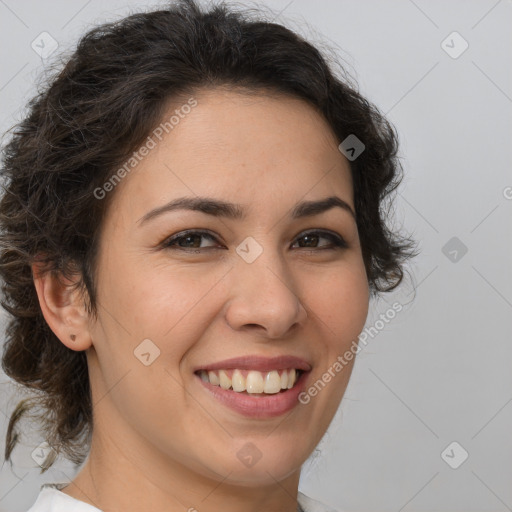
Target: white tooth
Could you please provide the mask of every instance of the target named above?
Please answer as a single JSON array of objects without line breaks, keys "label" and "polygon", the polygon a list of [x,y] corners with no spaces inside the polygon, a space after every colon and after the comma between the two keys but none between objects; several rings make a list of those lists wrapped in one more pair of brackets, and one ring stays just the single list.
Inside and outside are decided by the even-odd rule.
[{"label": "white tooth", "polygon": [[262,374],[258,371],[249,371],[246,380],[246,387],[247,393],[263,393],[264,389],[264,383]]},{"label": "white tooth", "polygon": [[232,386],[233,390],[237,392],[241,392],[245,391],[246,387],[245,379],[241,372],[237,369],[233,371],[233,373],[231,381],[232,381]]},{"label": "white tooth", "polygon": [[237,392],[247,391],[247,393],[257,394],[261,393],[276,394],[282,389],[284,390],[292,388],[295,384],[298,378],[298,372],[293,368],[289,370],[283,370],[281,376],[277,370],[264,373],[258,371],[252,370],[248,372],[246,379],[238,368],[234,371],[231,379],[225,370],[219,370],[218,374],[214,371],[210,371],[200,370],[200,378],[204,381],[223,388],[227,390],[231,388]]},{"label": "white tooth", "polygon": [[226,389],[226,390],[230,388],[232,383],[231,384],[231,380],[228,376],[224,370],[220,370],[219,373],[219,381],[221,388]]},{"label": "white tooth", "polygon": [[213,371],[209,371],[208,373],[209,381],[212,385],[217,385],[217,387],[220,383],[220,380],[218,375]]},{"label": "white tooth", "polygon": [[278,372],[274,370],[267,373],[266,375],[264,387],[263,391],[266,393],[270,393],[274,394],[279,392],[281,389],[281,378]]},{"label": "white tooth", "polygon": [[282,372],[281,379],[281,389],[287,389],[288,383],[288,375],[287,370],[285,370]]},{"label": "white tooth", "polygon": [[288,384],[287,388],[289,389],[292,388],[295,383],[296,379],[296,370],[294,369],[290,369],[289,371]]}]

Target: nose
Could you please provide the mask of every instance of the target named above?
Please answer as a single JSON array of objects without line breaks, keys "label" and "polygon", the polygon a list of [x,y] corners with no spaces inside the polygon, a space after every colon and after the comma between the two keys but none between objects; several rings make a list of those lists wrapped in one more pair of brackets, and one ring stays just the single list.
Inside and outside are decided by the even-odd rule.
[{"label": "nose", "polygon": [[227,322],[232,329],[238,331],[247,331],[252,330],[268,338],[283,338],[294,328],[305,323],[307,313],[298,294],[297,285],[287,268],[277,256],[270,254],[271,250],[266,250],[255,261],[249,264],[244,261],[238,261],[231,273],[232,284],[229,288],[232,293],[225,314]]}]

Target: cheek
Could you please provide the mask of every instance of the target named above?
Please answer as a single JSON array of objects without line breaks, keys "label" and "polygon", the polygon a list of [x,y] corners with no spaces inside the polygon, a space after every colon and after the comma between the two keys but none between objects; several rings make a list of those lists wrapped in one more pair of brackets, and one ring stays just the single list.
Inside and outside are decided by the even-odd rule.
[{"label": "cheek", "polygon": [[[105,389],[111,389],[110,397],[125,418],[140,431],[150,431],[155,440],[165,432],[173,431],[177,434],[184,428],[179,419],[174,418],[171,426],[168,413],[178,407],[182,409],[187,400],[183,385],[177,378],[176,369],[189,349],[193,347],[212,321],[212,316],[207,312],[214,309],[208,307],[209,293],[225,272],[198,271],[198,266],[180,266],[162,265],[150,267],[142,264],[125,273],[128,267],[120,261],[117,269],[111,273],[108,288],[104,288],[102,300],[108,308],[108,314],[103,311],[101,324],[104,331],[98,344],[99,365],[101,369],[101,377],[105,382]],[[143,359],[150,363],[145,366]]]},{"label": "cheek", "polygon": [[210,315],[206,306],[214,295],[215,287],[222,278],[224,272],[210,268],[200,269],[199,265],[182,266],[160,265],[149,268],[143,268],[119,289],[119,302],[123,308],[123,315],[130,326],[130,331],[140,339],[151,338],[167,356],[181,356],[212,320],[213,310]]},{"label": "cheek", "polygon": [[338,358],[343,358],[364,327],[369,307],[369,289],[363,262],[355,258],[352,266],[346,260],[327,272],[323,269],[315,274],[309,273],[305,283],[309,307],[314,311],[308,316],[314,330],[311,335],[315,341],[315,354],[318,364],[315,372],[306,389],[310,402],[307,406],[311,419],[306,428],[307,438],[313,440],[312,448],[318,443],[334,417],[347,387],[355,360],[355,356],[341,365]]},{"label": "cheek", "polygon": [[369,306],[369,288],[363,262],[359,265],[350,266],[343,266],[330,272],[323,272],[321,278],[311,282],[307,289],[312,290],[308,295],[308,303],[313,312],[320,320],[319,328],[325,328],[326,339],[330,339],[337,350],[342,350],[344,346],[355,340],[363,328],[367,317]]}]

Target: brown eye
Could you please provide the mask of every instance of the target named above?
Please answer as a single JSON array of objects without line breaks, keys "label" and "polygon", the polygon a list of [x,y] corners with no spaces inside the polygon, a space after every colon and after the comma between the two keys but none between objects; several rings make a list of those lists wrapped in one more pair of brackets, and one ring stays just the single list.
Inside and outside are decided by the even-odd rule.
[{"label": "brown eye", "polygon": [[168,248],[176,248],[185,250],[190,249],[194,250],[203,249],[208,248],[201,245],[201,239],[203,238],[208,239],[212,241],[216,241],[216,238],[208,232],[200,231],[184,231],[173,236],[168,239],[164,242],[163,247]]},{"label": "brown eye", "polygon": [[[344,239],[340,236],[329,232],[319,231],[312,231],[301,234],[296,240],[305,240],[306,245],[300,248],[318,248],[322,250],[342,248],[347,248],[348,246]],[[319,242],[322,238],[330,241],[330,245],[324,246],[318,246]]]},{"label": "brown eye", "polygon": [[[166,249],[178,249],[195,253],[220,248],[217,238],[208,232],[202,231],[187,230],[176,234],[166,240],[162,245]],[[305,242],[301,245],[298,249],[329,250],[345,248],[349,246],[342,237],[334,233],[322,231],[310,231],[301,234],[296,240]],[[202,246],[202,239],[207,239],[213,242],[217,242],[218,245]],[[321,244],[321,239],[328,240],[328,244]]]}]

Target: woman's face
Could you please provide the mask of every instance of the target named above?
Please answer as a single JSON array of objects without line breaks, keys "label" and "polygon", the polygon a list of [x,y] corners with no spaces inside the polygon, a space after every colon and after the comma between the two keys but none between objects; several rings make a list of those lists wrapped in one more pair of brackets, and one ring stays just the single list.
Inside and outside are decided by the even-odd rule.
[{"label": "woman's face", "polygon": [[[165,475],[170,468],[247,486],[272,484],[298,471],[323,436],[340,403],[350,375],[353,361],[337,372],[331,370],[363,329],[370,299],[354,214],[353,186],[348,164],[326,122],[305,102],[285,97],[251,96],[214,89],[195,95],[197,104],[157,141],[156,145],[110,193],[115,194],[102,230],[98,266],[98,319],[89,321],[92,347],[87,351],[95,415],[95,436],[123,448],[124,454],[146,471]],[[281,371],[303,365],[310,369],[292,389],[276,394],[240,393],[203,381],[196,370],[217,366],[243,386],[236,368],[248,379],[251,391],[257,391],[259,384],[283,387]],[[181,198],[237,204],[228,208],[210,205],[202,211],[183,207],[147,214]],[[341,199],[348,207],[297,208],[302,204],[334,197]],[[316,396],[297,401],[298,391],[306,391],[330,369],[334,376],[323,381]],[[301,359],[297,361],[265,361],[285,355]],[[166,122],[181,104],[175,104],[165,117]],[[234,358],[250,358],[236,363],[225,362]],[[336,236],[347,244],[336,246]]]}]

